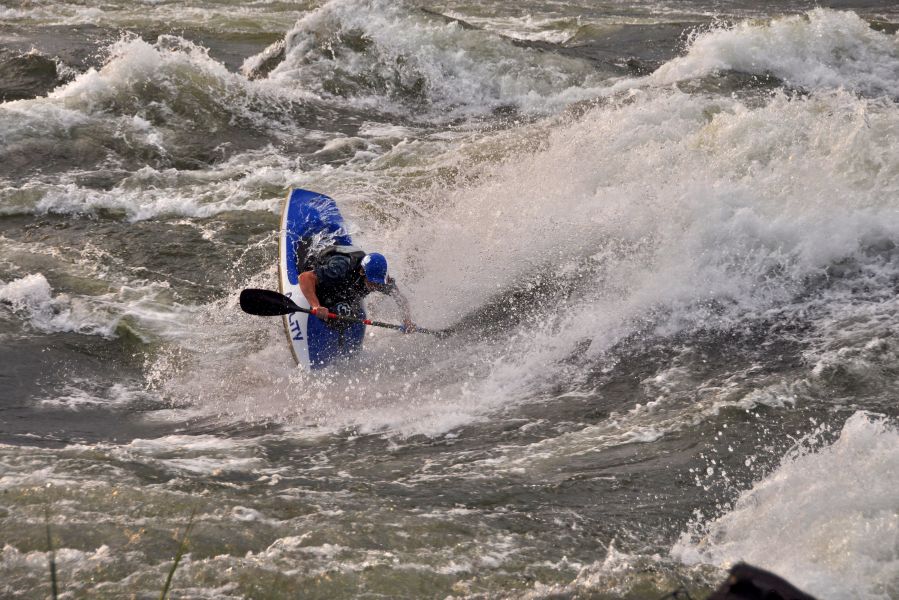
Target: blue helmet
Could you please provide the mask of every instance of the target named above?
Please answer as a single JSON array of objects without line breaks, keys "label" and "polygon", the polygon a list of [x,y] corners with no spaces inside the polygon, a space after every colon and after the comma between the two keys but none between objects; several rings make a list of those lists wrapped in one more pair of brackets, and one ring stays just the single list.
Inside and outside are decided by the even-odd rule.
[{"label": "blue helmet", "polygon": [[367,280],[374,283],[382,285],[386,283],[388,265],[385,257],[379,253],[370,253],[365,256],[361,262]]}]

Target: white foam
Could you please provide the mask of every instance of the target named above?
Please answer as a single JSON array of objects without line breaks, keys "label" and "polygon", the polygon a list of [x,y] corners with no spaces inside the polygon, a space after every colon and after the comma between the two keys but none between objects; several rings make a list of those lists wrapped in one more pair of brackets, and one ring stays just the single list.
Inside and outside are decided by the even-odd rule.
[{"label": "white foam", "polygon": [[521,16],[496,16],[486,17],[470,15],[449,11],[446,16],[464,21],[471,24],[513,39],[535,41],[541,41],[559,44],[563,44],[572,38],[583,25],[581,18],[565,18],[554,16],[547,16],[539,17],[528,13]]},{"label": "white foam", "polygon": [[[835,90],[800,99],[777,94],[759,107],[735,99],[690,95],[671,90],[644,89],[613,100],[571,120],[560,119],[483,140],[479,150],[537,145],[528,135],[541,137],[539,148],[499,163],[474,163],[475,183],[399,196],[422,214],[391,230],[381,227],[355,235],[358,243],[385,251],[422,324],[439,328],[522,285],[532,284],[536,272],[575,285],[575,291],[492,338],[440,341],[373,332],[361,361],[313,377],[293,371],[280,322],[249,317],[213,323],[218,336],[216,353],[198,352],[191,371],[175,374],[161,361],[158,370],[169,394],[212,410],[248,417],[273,417],[303,426],[437,435],[478,419],[511,402],[534,397],[561,377],[576,382],[581,374],[569,361],[592,361],[633,334],[666,336],[697,328],[729,328],[752,319],[805,314],[806,304],[790,304],[809,281],[834,262],[850,257],[865,262],[869,243],[899,237],[899,218],[894,210],[899,162],[893,149],[899,144],[899,112],[895,106]],[[724,406],[785,406],[795,401],[795,391],[772,380],[754,392],[726,389],[702,391],[701,402],[688,410],[679,402],[649,407],[616,430],[589,432],[612,444],[646,440],[714,415]],[[338,196],[348,214],[397,175],[372,169],[373,186]],[[332,183],[355,181],[360,172],[334,168]],[[391,301],[372,299],[372,314],[390,316]],[[403,151],[429,153],[433,147],[397,147],[397,163]],[[677,385],[678,373],[670,372],[665,385]],[[883,282],[897,269],[886,263]],[[659,388],[658,396],[681,392]],[[851,295],[833,305],[852,304]]]},{"label": "white foam", "polygon": [[[209,435],[171,435],[150,439],[135,439],[125,444],[108,444],[102,443],[89,445],[73,444],[67,446],[58,452],[64,455],[77,457],[85,453],[94,456],[97,452],[101,452],[116,460],[142,463],[177,472],[214,476],[235,472],[254,473],[264,469],[266,461],[258,456],[258,439],[250,441]],[[22,474],[10,478],[9,483],[0,478],[0,485],[24,485],[33,482],[39,484],[48,480],[55,483],[54,477],[67,479],[70,474],[58,475],[48,466],[41,475],[29,475],[24,480]]]},{"label": "white foam", "polygon": [[[829,297],[830,302],[823,306],[815,306],[822,313],[817,329],[809,339],[809,346],[804,355],[807,364],[811,366],[810,373],[812,381],[826,385],[830,382],[855,385],[884,386],[888,389],[892,389],[892,382],[887,374],[897,359],[897,349],[892,339],[895,315],[899,313],[899,303],[890,287],[891,270],[888,262],[885,269],[875,263],[866,265],[866,272],[847,280],[838,292]],[[867,302],[853,301],[853,289],[860,284],[864,285],[868,292]]]},{"label": "white foam", "polygon": [[[108,566],[117,559],[106,544],[93,551],[84,551],[71,548],[60,548],[54,551],[54,559],[58,569],[73,576],[78,575],[85,575],[90,572]],[[23,553],[13,546],[6,544],[0,554],[0,561],[5,569],[25,569],[36,572],[47,571],[49,563],[49,552],[35,551]]]},{"label": "white foam", "polygon": [[770,73],[792,85],[814,89],[829,89],[844,88],[872,95],[887,94],[894,97],[899,95],[899,44],[896,36],[876,31],[855,13],[817,8],[803,15],[779,18],[767,23],[744,21],[731,28],[714,30],[700,34],[692,41],[686,56],[668,62],[651,75],[651,80],[657,83],[667,83],[699,77],[722,70],[731,70],[756,74]]},{"label": "white foam", "polygon": [[420,134],[418,130],[402,125],[371,122],[366,122],[359,128],[359,134],[364,136],[384,138],[382,137],[404,138]]},{"label": "white foam", "polygon": [[[259,201],[252,197],[249,189],[263,174],[258,172],[248,180],[235,186],[229,181],[223,181],[218,185],[200,185],[178,188],[176,192],[171,189],[135,189],[130,187],[133,182],[124,182],[121,186],[108,191],[79,187],[73,184],[45,186],[41,199],[32,206],[28,212],[66,214],[93,214],[102,210],[121,212],[132,222],[157,218],[161,216],[185,216],[199,218],[206,218],[232,210],[273,210],[278,202],[274,199]],[[222,169],[217,169],[222,176]]]},{"label": "white foam", "polygon": [[103,3],[102,7],[86,5],[82,3],[50,0],[33,0],[19,8],[0,8],[0,18],[40,25],[87,25],[125,30],[157,30],[166,29],[175,22],[185,29],[211,30],[217,32],[244,33],[257,34],[261,32],[277,34],[283,32],[285,19],[293,19],[299,11],[271,2],[257,2],[240,6],[209,4],[202,6],[186,6],[180,3],[173,4],[164,0],[141,0],[137,2]]},{"label": "white foam", "polygon": [[[648,322],[663,336],[692,326],[714,327],[744,320],[792,298],[807,276],[816,274],[836,259],[864,254],[867,240],[888,239],[899,233],[899,222],[893,209],[898,163],[890,148],[899,142],[899,113],[894,105],[871,103],[841,92],[796,101],[780,95],[758,109],[730,99],[705,99],[674,92],[660,94],[637,92],[621,103],[597,109],[568,126],[556,127],[542,151],[502,165],[477,185],[440,194],[440,210],[427,216],[427,229],[414,222],[396,232],[399,254],[413,254],[420,278],[411,295],[433,318],[435,306],[445,312],[448,321],[540,272],[568,281],[579,276],[585,278],[575,302],[556,299],[555,311],[521,329],[509,349],[522,348],[522,356],[508,350],[491,375],[512,385],[534,381],[527,374],[539,374],[587,340],[587,355],[597,355]],[[709,300],[723,303],[709,311]]]},{"label": "white foam", "polygon": [[[134,389],[118,383],[105,390],[100,391],[91,389],[89,382],[77,382],[76,384],[68,385],[59,393],[40,399],[39,403],[44,406],[74,410],[85,408],[121,408],[150,400],[156,399],[144,390]],[[83,383],[83,387],[78,386]]]},{"label": "white foam", "polygon": [[154,457],[180,455],[191,453],[203,454],[208,453],[220,453],[231,456],[247,450],[256,446],[253,442],[209,435],[171,435],[152,439],[136,439],[118,448],[123,451]]},{"label": "white foam", "polygon": [[733,508],[715,520],[698,523],[698,530],[685,533],[671,550],[672,556],[688,564],[705,563],[727,568],[740,560],[768,569],[822,600],[849,598],[887,600],[899,593],[899,558],[895,552],[899,524],[899,432],[888,419],[857,412],[847,420],[837,442],[813,452],[797,450],[784,457],[779,467],[739,497]]},{"label": "white foam", "polygon": [[31,12],[26,10],[4,7],[0,11],[0,18],[5,19],[11,20],[15,20],[27,17]]},{"label": "white foam", "polygon": [[160,463],[170,469],[189,472],[193,474],[218,476],[224,473],[242,472],[251,473],[256,471],[265,464],[261,459],[251,458],[198,457],[197,457],[195,458],[176,458],[161,460]]},{"label": "white foam", "polygon": [[231,517],[239,521],[248,522],[262,522],[275,523],[270,519],[266,518],[261,512],[253,509],[241,506],[233,506],[231,512]]},{"label": "white foam", "polygon": [[[105,294],[91,295],[77,295],[73,293],[55,294],[43,273],[36,273],[5,283],[0,280],[0,303],[7,302],[14,314],[26,317],[29,326],[44,333],[72,332],[109,338],[115,337],[123,319],[130,319],[129,329],[145,341],[155,335],[173,338],[180,336],[179,319],[195,309],[171,304],[165,300],[169,291],[167,285],[148,282],[135,283],[118,281],[110,283],[111,290]],[[72,269],[78,271],[70,263],[71,255],[59,263],[60,270]],[[107,279],[108,275],[98,274],[101,280]],[[91,262],[89,257],[84,262]]]},{"label": "white foam", "polygon": [[241,440],[208,435],[189,436],[183,435],[172,435],[153,439],[136,439],[125,445],[113,447],[109,450],[114,456],[151,463],[176,471],[215,476],[231,472],[255,473],[267,463],[257,456],[258,448],[255,441]]},{"label": "white foam", "polygon": [[[483,113],[498,106],[515,105],[526,111],[546,111],[596,94],[590,88],[600,80],[591,66],[584,62],[555,55],[518,48],[507,41],[482,31],[465,30],[455,22],[447,23],[413,11],[401,4],[379,0],[361,3],[349,0],[332,0],[301,18],[287,35],[285,59],[269,74],[269,79],[286,88],[300,86],[332,100],[344,97],[356,106],[406,112],[420,115],[424,109],[433,118]],[[339,40],[339,36],[359,37],[355,44],[366,44],[365,53]],[[330,44],[340,45],[332,54]]]},{"label": "white foam", "polygon": [[680,587],[681,583],[674,578],[667,581],[663,570],[658,568],[663,561],[658,555],[642,556],[629,553],[616,549],[614,543],[610,543],[603,560],[587,565],[580,569],[577,576],[570,584],[563,586],[543,586],[542,593],[538,592],[524,597],[528,600],[535,600],[549,596],[551,591],[557,594],[580,594],[589,595],[598,591],[617,597],[625,597],[632,595],[636,586],[644,582],[647,573],[655,573],[653,584],[657,589],[670,590]]},{"label": "white foam", "polygon": [[[109,45],[104,66],[78,75],[73,81],[53,91],[49,96],[0,104],[0,134],[9,153],[20,147],[28,153],[36,140],[55,141],[63,148],[83,144],[88,151],[97,150],[90,142],[96,139],[120,140],[135,151],[156,157],[163,165],[172,154],[177,152],[181,125],[187,121],[207,120],[211,129],[231,127],[234,120],[250,121],[257,130],[270,132],[273,140],[307,134],[291,120],[272,117],[283,112],[283,104],[302,100],[303,93],[294,88],[284,89],[266,82],[251,82],[209,57],[206,49],[176,36],[161,36],[154,45],[130,36]],[[169,214],[204,218],[228,210],[276,210],[277,199],[259,201],[259,185],[287,186],[289,178],[295,178],[296,162],[269,147],[230,158],[204,170],[182,171],[144,167],[109,190],[83,187],[72,181],[79,173],[0,189],[0,214],[40,213],[91,214],[101,210],[122,212],[133,221]],[[145,86],[158,90],[161,98],[147,98]],[[278,110],[261,109],[277,104]],[[79,145],[76,155],[84,153]]]},{"label": "white foam", "polygon": [[52,467],[46,466],[36,457],[32,457],[29,461],[28,469],[22,469],[21,464],[11,465],[4,461],[4,469],[3,474],[0,478],[0,489],[4,490],[25,487],[58,486],[70,485],[79,480],[76,474],[59,472]]},{"label": "white foam", "polygon": [[271,148],[235,154],[230,159],[204,169],[181,171],[174,169],[156,169],[149,166],[139,169],[108,190],[85,187],[63,179],[58,182],[29,182],[20,187],[0,188],[0,214],[36,214],[93,215],[103,211],[111,212],[133,222],[165,217],[179,216],[204,219],[229,211],[265,211],[277,213],[283,200],[280,195],[260,197],[260,189],[284,189],[306,181],[316,174],[297,175],[295,160]]},{"label": "white foam", "polygon": [[43,274],[37,273],[6,283],[0,282],[0,300],[10,303],[14,311],[27,316],[29,324],[40,331],[51,333],[56,332],[73,332],[110,337],[115,327],[116,320],[99,320],[86,303],[63,294],[54,297],[50,286]]},{"label": "white foam", "polygon": [[205,49],[176,36],[161,36],[156,44],[151,44],[139,38],[126,37],[111,45],[107,50],[109,57],[102,68],[89,70],[74,81],[59,88],[49,95],[51,99],[66,100],[68,106],[87,107],[86,113],[96,112],[90,108],[99,108],[102,103],[116,99],[125,93],[130,93],[135,85],[160,79],[168,75],[177,82],[176,69],[199,70],[209,77],[211,85],[224,86],[241,80],[229,72],[224,65],[209,58]]},{"label": "white foam", "polygon": [[[806,305],[792,303],[808,282],[837,260],[865,260],[869,243],[899,237],[899,218],[895,210],[899,111],[891,102],[863,99],[843,90],[822,90],[809,97],[793,98],[783,94],[744,102],[735,98],[683,93],[645,84],[613,97],[583,114],[566,115],[489,136],[459,134],[400,143],[378,160],[305,175],[302,182],[320,184],[338,198],[345,216],[362,225],[356,243],[384,251],[425,326],[447,325],[489,303],[498,311],[512,288],[535,286],[537,273],[576,288],[492,338],[428,343],[377,332],[367,343],[363,361],[313,377],[293,372],[280,323],[247,317],[216,323],[217,352],[198,351],[193,371],[175,374],[161,361],[158,369],[169,393],[214,410],[247,417],[271,416],[304,426],[438,435],[522,398],[532,398],[560,378],[581,378],[577,364],[589,363],[631,336],[667,336],[697,328],[724,329],[755,319],[801,314]],[[609,438],[623,443],[652,437],[714,414],[723,406],[789,405],[796,394],[772,381],[754,395],[709,391],[698,406],[678,422],[679,405],[655,406],[653,418],[635,419]],[[316,31],[332,32],[334,23],[353,24],[361,19],[340,2],[328,4],[297,25],[296,64],[287,61],[277,79],[305,66],[300,57]],[[388,230],[365,209],[372,199],[395,208],[400,225]],[[410,26],[405,13],[386,10],[371,19],[395,19],[394,27]],[[442,169],[464,171],[466,178],[443,186]],[[372,300],[370,307],[378,316],[390,310],[390,301]],[[425,182],[411,192],[405,187],[412,180]]]}]

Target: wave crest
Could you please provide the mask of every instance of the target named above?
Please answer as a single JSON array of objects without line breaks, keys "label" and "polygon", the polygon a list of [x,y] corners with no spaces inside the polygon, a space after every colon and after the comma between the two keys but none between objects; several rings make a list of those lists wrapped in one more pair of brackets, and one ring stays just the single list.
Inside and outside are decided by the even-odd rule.
[{"label": "wave crest", "polygon": [[[538,112],[589,96],[588,86],[598,79],[592,66],[577,60],[518,47],[500,36],[464,26],[456,20],[382,0],[333,0],[300,20],[285,38],[283,61],[269,73],[269,78],[286,87],[299,86],[324,98],[345,100],[357,106],[408,114],[425,110],[431,118],[438,114],[453,116],[482,113],[502,107],[515,107],[528,112]],[[253,57],[244,66],[248,69],[259,64],[261,57]]]},{"label": "wave crest", "polygon": [[712,30],[695,36],[686,55],[663,64],[651,77],[655,82],[665,84],[702,77],[714,73],[728,70],[761,75],[773,75],[790,85],[812,90],[844,88],[867,96],[899,96],[899,44],[896,36],[874,30],[854,12],[842,12],[818,8],[803,15],[785,17],[768,22],[744,21],[731,28]]}]

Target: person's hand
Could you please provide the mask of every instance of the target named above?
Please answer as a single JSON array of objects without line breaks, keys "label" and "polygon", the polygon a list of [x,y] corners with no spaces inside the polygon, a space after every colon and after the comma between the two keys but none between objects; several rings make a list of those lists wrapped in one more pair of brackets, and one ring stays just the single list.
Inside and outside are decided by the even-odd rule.
[{"label": "person's hand", "polygon": [[327,307],[319,306],[311,309],[312,314],[318,318],[323,321],[327,321],[329,317],[329,311]]},{"label": "person's hand", "polygon": [[411,333],[415,331],[416,327],[414,323],[409,319],[403,319],[403,333]]}]

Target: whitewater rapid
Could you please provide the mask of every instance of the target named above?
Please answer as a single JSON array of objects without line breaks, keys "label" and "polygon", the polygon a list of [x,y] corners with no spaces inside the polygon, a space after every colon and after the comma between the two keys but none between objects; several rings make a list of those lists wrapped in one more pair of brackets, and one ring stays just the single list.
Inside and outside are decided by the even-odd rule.
[{"label": "whitewater rapid", "polygon": [[[770,569],[821,598],[887,599],[898,595],[896,377],[899,272],[897,34],[891,5],[861,12],[805,7],[736,7],[722,18],[706,3],[533,4],[522,18],[503,8],[333,0],[293,6],[261,3],[241,7],[168,3],[148,12],[125,3],[0,6],[8,40],[33,37],[34,50],[0,52],[0,75],[43,57],[35,77],[52,90],[0,103],[0,380],[2,395],[0,593],[19,598],[47,592],[46,505],[63,587],[76,595],[152,594],[171,563],[173,533],[196,515],[196,537],[175,582],[192,597],[287,597],[301,587],[325,597],[499,597],[660,596],[682,584],[706,592],[741,559]],[[315,375],[295,369],[280,321],[241,314],[236,297],[243,287],[276,287],[277,214],[291,187],[319,190],[336,199],[358,244],[385,254],[420,324],[459,332],[445,340],[371,330],[362,357]],[[401,317],[391,299],[371,298],[369,312],[388,322]],[[57,36],[70,36],[70,50],[53,50]],[[170,19],[184,23],[180,33],[161,26]]]}]

